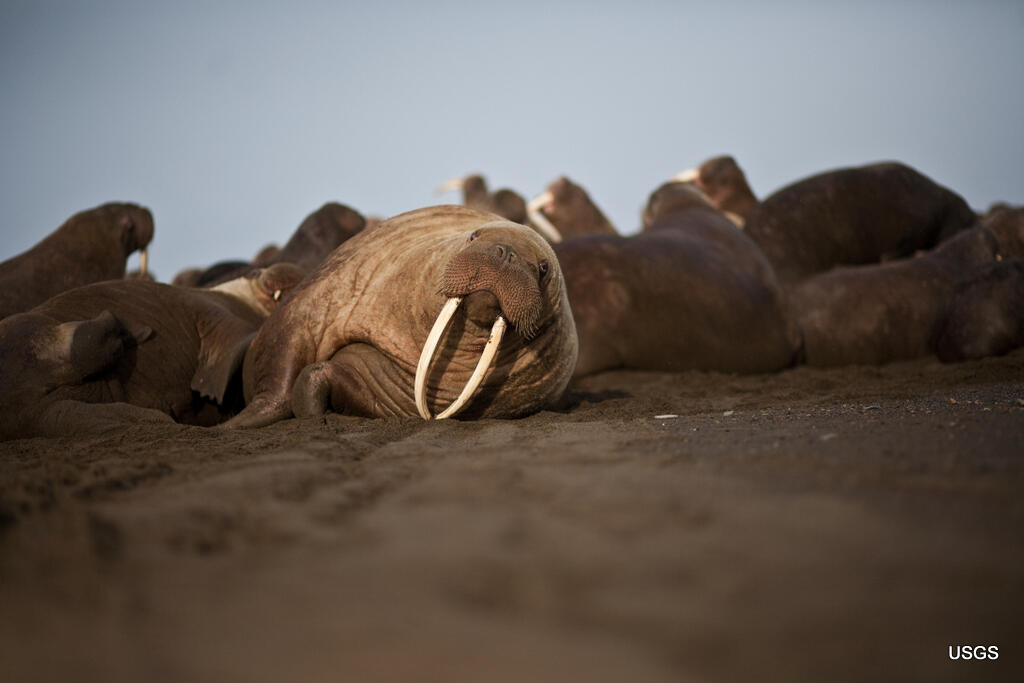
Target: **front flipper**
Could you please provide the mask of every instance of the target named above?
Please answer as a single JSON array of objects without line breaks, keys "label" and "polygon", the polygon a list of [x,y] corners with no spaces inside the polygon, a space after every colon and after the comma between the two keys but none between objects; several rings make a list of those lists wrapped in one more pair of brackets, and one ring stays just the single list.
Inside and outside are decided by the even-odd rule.
[{"label": "front flipper", "polygon": [[[411,405],[403,410],[389,393],[394,394],[394,378],[395,367],[377,349],[365,344],[354,344],[342,348],[328,360],[308,364],[299,374],[292,389],[291,408],[296,417],[316,417],[331,411],[342,414],[369,417],[382,417],[394,415],[411,415]],[[405,403],[411,403],[411,396],[406,396]]]},{"label": "front flipper", "polygon": [[235,428],[256,428],[266,426],[292,417],[292,410],[289,402],[273,402],[267,398],[258,397],[253,400],[237,415],[219,426],[230,429]]},{"label": "front flipper", "polygon": [[211,398],[219,404],[224,405],[224,397],[231,380],[241,367],[247,351],[256,333],[252,325],[244,321],[228,317],[225,317],[209,324],[199,322],[198,331],[201,339],[196,371],[191,379],[190,388],[205,397]]}]

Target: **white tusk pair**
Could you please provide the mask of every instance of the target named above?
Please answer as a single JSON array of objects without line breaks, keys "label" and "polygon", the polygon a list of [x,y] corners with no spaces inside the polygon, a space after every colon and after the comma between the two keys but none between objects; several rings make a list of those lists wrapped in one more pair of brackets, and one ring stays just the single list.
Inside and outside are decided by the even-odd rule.
[{"label": "white tusk pair", "polygon": [[543,235],[550,241],[554,243],[559,243],[563,241],[561,233],[542,212],[541,208],[553,201],[553,196],[550,191],[546,191],[527,203],[527,211],[529,218],[537,227],[539,231]]},{"label": "white tusk pair", "polygon": [[435,195],[441,195],[452,191],[461,190],[465,183],[465,179],[461,177],[457,177],[446,181],[439,186],[435,191]]},{"label": "white tusk pair", "polygon": [[[439,341],[461,301],[462,297],[453,297],[448,299],[435,321],[422,350],[417,367],[414,386],[415,401],[417,409],[421,417],[426,420],[432,419],[426,403],[426,379],[427,371],[435,353]],[[505,319],[499,314],[493,325],[486,345],[475,369],[469,380],[458,397],[450,406],[440,413],[433,419],[443,419],[453,416],[466,405],[478,388],[496,353],[506,327]]]},{"label": "white tusk pair", "polygon": [[142,248],[140,252],[140,265],[139,269],[142,276],[147,276],[148,258],[148,252],[147,248]]}]

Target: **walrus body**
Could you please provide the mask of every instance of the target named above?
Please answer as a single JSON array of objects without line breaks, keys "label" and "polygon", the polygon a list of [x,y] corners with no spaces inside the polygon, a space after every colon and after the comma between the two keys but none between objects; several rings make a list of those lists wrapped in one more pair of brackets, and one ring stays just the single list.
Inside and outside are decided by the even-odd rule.
[{"label": "walrus body", "polygon": [[783,283],[792,283],[839,265],[869,264],[909,256],[918,250],[929,249],[959,231],[973,226],[978,218],[961,197],[907,166],[897,163],[880,163],[861,167],[841,169],[811,177],[778,190],[751,210],[745,224],[745,231],[762,249]]},{"label": "walrus body", "polygon": [[0,318],[27,310],[61,292],[91,283],[124,277],[127,257],[135,250],[145,248],[153,238],[154,230],[153,218],[149,210],[135,204],[109,203],[92,209],[76,213],[57,229],[26,252],[0,263]]},{"label": "walrus body", "polygon": [[957,284],[944,302],[938,315],[932,339],[934,351],[942,362],[953,362],[1003,354],[1024,345],[1024,260],[1007,260],[986,266],[969,278]]},{"label": "walrus body", "polygon": [[367,416],[417,416],[414,386],[418,356],[447,298],[465,298],[440,343],[438,358],[426,378],[426,406],[432,415],[454,400],[473,369],[499,312],[512,325],[480,390],[462,414],[471,417],[510,417],[530,413],[549,405],[562,394],[570,378],[577,354],[576,334],[557,261],[547,242],[527,228],[502,220],[496,215],[456,206],[440,206],[416,210],[385,220],[344,243],[295,291],[290,301],[271,316],[250,346],[245,368],[247,408],[227,426],[260,426],[294,415],[317,415],[329,410]]},{"label": "walrus body", "polygon": [[839,268],[807,279],[791,290],[791,302],[803,333],[806,363],[814,366],[869,365],[923,356],[931,353],[929,340],[941,302],[959,280],[969,277],[974,270],[996,260],[999,243],[989,230],[978,227],[961,233],[922,255],[882,264]]},{"label": "walrus body", "polygon": [[642,233],[630,237],[603,235],[580,236],[555,247],[562,268],[577,328],[580,349],[576,377],[615,368],[679,371],[695,369],[742,373],[771,372],[794,364],[801,338],[786,306],[784,294],[766,260],[755,244],[714,208],[698,206],[676,211],[655,219]]},{"label": "walrus body", "polygon": [[[301,279],[302,271],[291,265],[280,264],[264,270],[259,277],[240,279],[215,290],[189,289],[141,280],[118,280],[96,283],[64,292],[31,310],[0,320],[0,371],[4,379],[0,392],[0,435],[29,436],[39,427],[35,417],[60,400],[93,403],[124,403],[160,411],[183,423],[209,425],[222,421],[242,409],[240,370],[249,341],[280,298]],[[77,425],[71,422],[49,425],[73,433]],[[66,419],[73,419],[73,411],[66,413]]]}]

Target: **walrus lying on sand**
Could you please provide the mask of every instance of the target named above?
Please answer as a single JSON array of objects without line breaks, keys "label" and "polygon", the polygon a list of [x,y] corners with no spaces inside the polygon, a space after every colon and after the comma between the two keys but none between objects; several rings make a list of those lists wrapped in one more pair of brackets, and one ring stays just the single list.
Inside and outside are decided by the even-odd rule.
[{"label": "walrus lying on sand", "polygon": [[559,265],[551,248],[535,231],[492,214],[458,206],[435,206],[404,213],[380,223],[345,242],[295,290],[290,300],[270,317],[255,338],[245,359],[246,410],[225,424],[230,427],[257,427],[293,416],[316,416],[329,410],[365,416],[430,416],[514,417],[541,410],[559,398],[569,382],[577,358],[577,337]]},{"label": "walrus lying on sand", "polygon": [[790,290],[792,308],[797,314],[804,339],[805,363],[816,366],[869,365],[919,357],[931,353],[930,338],[941,304],[957,283],[998,259],[999,243],[990,230],[979,226],[959,233],[933,249],[918,256],[888,262],[883,264],[839,267],[807,279]]},{"label": "walrus lying on sand", "polygon": [[[196,289],[138,280],[110,280],[67,291],[28,311],[0,320],[0,438],[83,433],[94,419],[104,417],[104,411],[88,404],[126,404],[167,414],[179,422],[204,425],[218,424],[242,408],[240,370],[247,347],[261,323],[305,274],[295,265],[281,263],[210,289]],[[120,406],[106,413],[124,412]],[[52,408],[58,402],[64,405],[59,411]]]}]

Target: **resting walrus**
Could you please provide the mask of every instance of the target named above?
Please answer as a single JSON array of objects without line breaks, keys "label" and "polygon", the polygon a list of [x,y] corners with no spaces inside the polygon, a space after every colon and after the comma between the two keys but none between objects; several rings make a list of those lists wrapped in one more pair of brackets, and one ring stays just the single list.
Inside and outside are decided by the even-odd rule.
[{"label": "resting walrus", "polygon": [[[551,247],[534,231],[488,213],[457,206],[438,206],[402,213],[342,243],[267,321],[250,346],[244,367],[247,409],[226,424],[233,427],[261,426],[295,415],[308,416],[333,411],[366,416],[448,416],[464,407],[463,415],[478,417],[511,417],[538,411],[558,399],[568,383],[578,354],[576,333],[559,266]],[[482,379],[477,396],[465,396]],[[511,328],[501,336],[505,318]],[[445,316],[451,321],[445,334]]]}]

